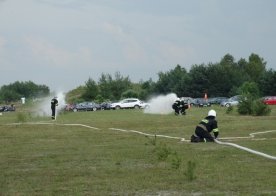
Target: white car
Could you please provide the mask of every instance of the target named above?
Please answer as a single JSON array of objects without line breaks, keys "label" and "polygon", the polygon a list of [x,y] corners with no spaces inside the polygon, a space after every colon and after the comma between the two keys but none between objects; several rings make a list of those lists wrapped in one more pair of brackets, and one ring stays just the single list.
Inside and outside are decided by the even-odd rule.
[{"label": "white car", "polygon": [[149,107],[149,104],[146,103],[136,98],[126,98],[128,99],[124,99],[119,102],[112,103],[110,107],[112,108],[110,109],[122,109],[135,108],[133,109],[145,108]]},{"label": "white car", "polygon": [[235,106],[239,104],[241,100],[240,101],[241,97],[240,95],[236,95],[236,96],[230,98],[226,100],[221,102],[220,105],[226,107]]}]

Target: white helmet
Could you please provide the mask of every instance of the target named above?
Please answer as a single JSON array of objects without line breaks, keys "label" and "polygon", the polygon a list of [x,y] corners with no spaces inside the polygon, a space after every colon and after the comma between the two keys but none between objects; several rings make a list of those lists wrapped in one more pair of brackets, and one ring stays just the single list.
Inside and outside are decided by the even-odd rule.
[{"label": "white helmet", "polygon": [[208,116],[212,116],[216,117],[216,111],[215,110],[211,110],[208,112]]}]

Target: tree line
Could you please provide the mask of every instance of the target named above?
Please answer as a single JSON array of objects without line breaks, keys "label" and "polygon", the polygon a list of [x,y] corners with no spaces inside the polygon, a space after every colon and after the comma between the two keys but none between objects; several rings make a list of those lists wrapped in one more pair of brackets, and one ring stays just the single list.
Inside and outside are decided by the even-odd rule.
[{"label": "tree line", "polygon": [[21,99],[22,97],[29,98],[36,98],[43,97],[49,95],[50,91],[49,87],[48,87],[45,85],[38,85],[31,81],[22,82],[18,81],[15,82],[7,85],[3,85],[0,89],[0,102],[5,102],[7,103],[17,101]]},{"label": "tree line", "polygon": [[253,53],[249,56],[248,60],[243,58],[236,61],[232,55],[227,54],[219,61],[221,62],[196,65],[192,65],[189,71],[177,64],[175,68],[166,72],[158,72],[158,80],[155,82],[151,79],[137,83],[133,83],[129,78],[123,76],[118,72],[113,76],[109,74],[102,74],[97,82],[91,78],[86,81],[84,86],[82,86],[69,92],[74,101],[81,100],[95,100],[101,102],[105,100],[117,100],[128,97],[137,97],[144,100],[155,94],[161,94],[176,93],[178,97],[202,97],[206,92],[209,97],[219,97],[217,96],[229,97],[241,93],[243,86],[252,86],[256,91],[257,96],[275,95],[276,91],[276,72],[271,69],[266,69],[266,62],[258,55]]},{"label": "tree line", "polygon": [[[250,86],[251,89],[255,89],[257,96],[275,95],[276,91],[276,72],[271,69],[267,69],[265,60],[256,54],[252,53],[248,59],[241,58],[237,62],[232,55],[226,54],[218,63],[198,64],[192,65],[189,71],[177,64],[173,69],[166,72],[159,72],[157,82],[150,79],[146,81],[141,81],[137,83],[132,82],[129,77],[122,76],[118,71],[114,75],[102,73],[97,82],[92,78],[88,79],[85,84],[72,90],[67,93],[67,102],[91,101],[92,100],[98,102],[119,100],[123,98],[132,97],[136,97],[145,100],[154,95],[162,94],[175,93],[179,97],[202,97],[206,92],[210,98],[219,96],[228,97],[241,93],[243,86]],[[10,102],[18,100],[22,97],[31,98],[49,95],[50,91],[46,85],[37,85],[30,81],[26,82],[17,82],[0,87],[0,101]]]}]

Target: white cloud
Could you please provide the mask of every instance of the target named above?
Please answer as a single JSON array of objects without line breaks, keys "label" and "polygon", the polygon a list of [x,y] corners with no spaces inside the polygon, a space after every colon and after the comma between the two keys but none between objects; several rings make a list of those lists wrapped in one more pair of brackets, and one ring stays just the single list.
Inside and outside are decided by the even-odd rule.
[{"label": "white cloud", "polygon": [[60,47],[44,39],[35,37],[26,37],[25,42],[30,51],[33,58],[38,60],[50,67],[59,68],[63,69],[64,68],[74,68],[77,66],[81,67],[91,65],[93,64],[92,55],[92,51],[88,48],[79,48],[74,51],[71,51],[68,49]]},{"label": "white cloud", "polygon": [[184,45],[180,45],[170,42],[163,42],[161,43],[160,44],[159,51],[160,55],[165,62],[172,62],[175,64],[173,65],[179,64],[183,66],[184,66],[183,63],[186,62],[190,62],[195,58],[196,54],[195,50],[193,48],[189,47],[185,47]]},{"label": "white cloud", "polygon": [[6,43],[6,39],[5,38],[0,36],[0,54],[3,54],[5,45]]},{"label": "white cloud", "polygon": [[140,63],[142,63],[146,60],[146,56],[143,41],[139,40],[139,38],[135,37],[133,33],[132,35],[131,32],[126,31],[122,26],[111,23],[105,22],[103,25],[103,30],[111,35],[120,45],[120,47],[119,47],[122,51],[122,57],[127,63],[128,61],[130,65],[138,61],[140,61]]}]

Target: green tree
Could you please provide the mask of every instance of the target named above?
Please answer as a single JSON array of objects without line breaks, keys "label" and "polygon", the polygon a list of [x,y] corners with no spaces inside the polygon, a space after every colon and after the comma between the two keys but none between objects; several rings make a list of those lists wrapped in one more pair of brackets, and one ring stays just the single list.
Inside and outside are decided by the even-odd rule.
[{"label": "green tree", "polygon": [[138,97],[138,93],[132,89],[130,89],[126,90],[126,91],[122,93],[121,98],[137,98]]},{"label": "green tree", "polygon": [[48,87],[45,85],[38,85],[32,82],[33,81],[21,82],[17,81],[13,83],[10,83],[12,84],[2,86],[0,90],[1,97],[0,97],[2,101],[10,102],[11,101],[16,101],[20,99],[21,97],[30,98],[35,98],[49,95],[49,87]]},{"label": "green tree", "polygon": [[266,69],[266,63],[263,58],[260,57],[256,54],[252,53],[249,57],[249,62],[246,64],[245,69],[246,73],[250,76],[251,80],[255,82],[258,82],[260,78],[261,78],[264,73]]},{"label": "green tree", "polygon": [[103,98],[107,100],[108,99],[113,100],[114,98],[113,94],[112,93],[111,86],[112,88],[112,76],[109,74],[104,74],[102,73],[100,78],[98,82],[99,92]]},{"label": "green tree", "polygon": [[172,93],[170,92],[176,93],[179,97],[183,96],[187,96],[188,86],[188,80],[189,82],[188,74],[185,68],[183,68],[179,65],[177,65],[173,70],[169,70],[171,71],[165,73],[161,72],[158,73],[159,78],[155,85],[154,90],[155,88],[155,92],[163,94]]},{"label": "green tree", "polygon": [[94,100],[98,94],[99,92],[97,84],[93,79],[89,78],[87,82],[86,80],[85,90],[84,94],[82,96],[83,99],[88,101],[89,100]]},{"label": "green tree", "polygon": [[276,71],[274,71],[271,69],[270,69],[263,74],[258,82],[260,89],[262,97],[263,96],[275,95],[276,91]]},{"label": "green tree", "polygon": [[128,90],[131,86],[131,82],[129,78],[130,77],[124,77],[119,73],[121,72],[116,72],[115,74],[115,78],[116,79],[112,80],[111,85],[111,90],[113,97],[117,100],[121,99],[121,96],[124,91]]},{"label": "green tree", "polygon": [[199,65],[193,65],[189,73],[191,80],[189,86],[189,88],[190,96],[195,97],[203,97],[205,93],[208,93],[208,90],[210,86],[209,78],[207,72],[207,67],[203,64]]}]

